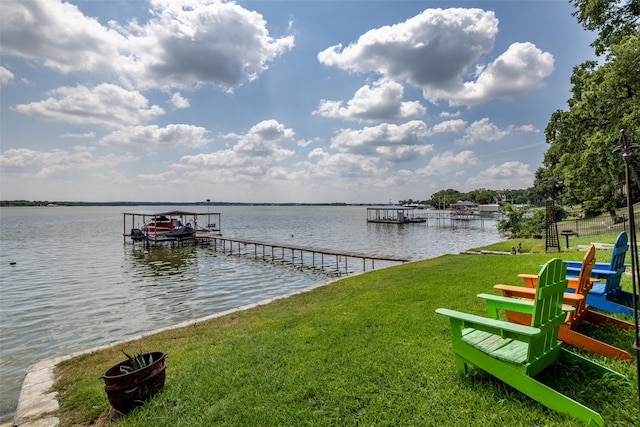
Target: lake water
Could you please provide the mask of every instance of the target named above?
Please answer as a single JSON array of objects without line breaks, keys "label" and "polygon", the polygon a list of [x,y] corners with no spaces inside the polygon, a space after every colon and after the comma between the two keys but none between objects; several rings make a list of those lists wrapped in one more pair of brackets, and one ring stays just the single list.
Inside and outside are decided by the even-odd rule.
[{"label": "lake water", "polygon": [[[148,253],[123,241],[123,211],[136,209],[117,207],[0,208],[0,392],[0,421],[13,416],[26,367],[35,362],[107,344],[143,333],[327,282],[333,278],[321,272],[217,252],[211,247],[198,246],[173,249],[150,249]],[[460,251],[501,240],[494,221],[488,220],[461,228],[439,227],[433,222],[401,225],[366,223],[366,206],[211,206],[209,211],[221,213],[221,227],[223,236],[352,252],[402,257],[417,260]],[[172,207],[166,209],[206,212],[206,207]],[[362,268],[362,262],[353,260],[349,268]],[[376,269],[386,264],[376,261]]]}]

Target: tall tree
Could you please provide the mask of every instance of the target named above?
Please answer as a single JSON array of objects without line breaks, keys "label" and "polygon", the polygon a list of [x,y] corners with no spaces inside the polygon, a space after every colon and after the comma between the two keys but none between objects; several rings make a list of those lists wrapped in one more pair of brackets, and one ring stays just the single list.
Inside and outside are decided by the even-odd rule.
[{"label": "tall tree", "polygon": [[460,200],[464,197],[464,194],[454,189],[445,189],[432,194],[431,199],[431,204],[435,206],[440,209],[443,209]]},{"label": "tall tree", "polygon": [[480,204],[490,204],[495,203],[499,200],[498,194],[495,190],[491,190],[483,188],[479,189],[473,190],[466,194],[466,199],[473,202]]},{"label": "tall tree", "polygon": [[[549,180],[562,183],[564,203],[582,203],[588,213],[612,211],[622,203],[622,195],[624,164],[619,154],[614,154],[613,150],[618,144],[619,132],[623,128],[634,142],[640,141],[640,34],[638,30],[638,0],[625,1],[573,0],[580,8],[576,14],[587,29],[600,29],[600,35],[594,45],[607,53],[605,62],[600,67],[596,61],[589,61],[575,67],[571,78],[572,96],[568,103],[569,111],[559,110],[553,113],[545,131],[547,141],[550,145],[543,162],[543,170],[536,174],[535,187],[552,190]],[[638,155],[634,160],[638,164]]]}]

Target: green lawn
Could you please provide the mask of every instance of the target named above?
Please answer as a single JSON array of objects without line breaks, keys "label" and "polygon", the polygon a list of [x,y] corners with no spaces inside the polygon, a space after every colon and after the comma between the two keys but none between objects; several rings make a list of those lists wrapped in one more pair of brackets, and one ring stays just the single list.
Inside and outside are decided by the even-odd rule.
[{"label": "green lawn", "polygon": [[[482,292],[496,293],[491,286],[497,283],[519,284],[517,273],[538,272],[540,265],[553,256],[580,261],[582,254],[574,249],[553,253],[530,253],[514,256],[448,255],[354,276],[262,306],[151,336],[141,340],[68,360],[58,365],[56,388],[61,408],[57,414],[63,425],[87,425],[98,422],[127,426],[296,425],[325,426],[335,425],[506,426],[568,426],[581,424],[548,409],[476,368],[467,376],[459,375],[454,367],[448,319],[433,312],[439,306],[484,315],[484,303],[475,295]],[[557,363],[538,376],[539,380],[601,413],[607,426],[629,426],[638,423],[635,360],[624,362],[579,352],[627,376],[627,380],[597,380],[575,367]],[[116,416],[110,408],[99,375],[123,359],[122,352],[159,351],[169,353],[166,386],[160,394],[127,416]],[[589,332],[633,353],[633,331],[619,331],[609,327],[585,325]],[[608,261],[611,252],[598,250],[597,260]],[[528,252],[541,241],[523,242],[523,248]],[[597,241],[612,243],[615,237],[602,236]],[[518,242],[501,243],[509,248]],[[582,242],[574,238],[572,245]]]}]

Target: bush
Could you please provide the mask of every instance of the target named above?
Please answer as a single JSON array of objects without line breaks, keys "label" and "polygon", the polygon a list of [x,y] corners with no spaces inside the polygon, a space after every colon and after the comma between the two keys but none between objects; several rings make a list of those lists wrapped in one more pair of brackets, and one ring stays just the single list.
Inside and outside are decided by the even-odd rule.
[{"label": "bush", "polygon": [[[514,238],[536,238],[545,234],[546,224],[546,209],[540,208],[536,208],[531,214],[531,208],[525,208],[517,209],[511,205],[506,206],[507,218],[502,220],[498,223],[498,230],[504,233],[509,234]],[[566,218],[567,214],[565,210],[555,205],[556,222]]]}]

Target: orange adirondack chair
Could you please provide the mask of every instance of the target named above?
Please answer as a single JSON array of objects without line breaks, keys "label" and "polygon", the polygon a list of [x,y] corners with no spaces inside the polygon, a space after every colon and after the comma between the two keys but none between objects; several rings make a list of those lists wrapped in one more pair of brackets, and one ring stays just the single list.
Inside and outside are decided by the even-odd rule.
[{"label": "orange adirondack chair", "polygon": [[[631,359],[631,353],[578,332],[578,328],[583,320],[598,324],[611,323],[622,329],[633,329],[635,325],[591,310],[586,303],[586,297],[593,284],[598,279],[591,279],[591,273],[596,261],[595,256],[595,245],[590,245],[583,259],[581,270],[577,278],[567,278],[568,286],[575,289],[575,293],[565,292],[562,304],[574,307],[575,311],[569,312],[564,323],[560,325],[557,338],[564,342],[604,356],[626,360]],[[533,299],[535,295],[535,289],[533,289],[537,283],[538,276],[530,274],[520,274],[519,277],[524,279],[525,287],[506,285],[495,285],[494,288],[502,291],[505,297]],[[505,311],[508,320],[512,322],[527,325],[531,324],[531,315],[510,311]]]}]

